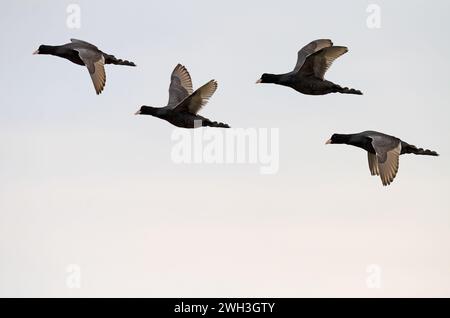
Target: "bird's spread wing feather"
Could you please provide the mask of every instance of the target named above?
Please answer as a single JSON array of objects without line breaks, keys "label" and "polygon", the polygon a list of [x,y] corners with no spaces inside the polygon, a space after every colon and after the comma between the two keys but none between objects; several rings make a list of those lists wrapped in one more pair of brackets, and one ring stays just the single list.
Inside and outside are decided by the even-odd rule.
[{"label": "bird's spread wing feather", "polygon": [[336,59],[347,52],[349,50],[345,47],[341,46],[331,46],[323,49],[307,57],[306,60],[298,73],[305,76],[312,75],[323,80],[325,73]]},{"label": "bird's spread wing feather", "polygon": [[211,97],[217,89],[217,83],[214,79],[199,88],[193,93],[187,97],[174,108],[175,111],[185,111],[189,112],[193,114],[197,114],[201,108],[205,106]]},{"label": "bird's spread wing feather", "polygon": [[379,175],[378,160],[376,155],[369,152],[368,153],[368,158],[369,168],[371,172],[372,176]]},{"label": "bird's spread wing feather", "polygon": [[[378,172],[384,186],[389,185],[395,178],[397,174],[399,167],[399,157],[401,153],[401,141],[397,138],[393,137],[381,136],[372,136],[372,145],[376,153],[376,162],[377,163],[373,162],[371,167],[370,153],[369,156],[369,166],[372,171]],[[378,168],[372,168],[376,163]]]},{"label": "bird's spread wing feather", "polygon": [[320,39],[311,42],[298,51],[297,63],[293,71],[297,72],[300,70],[308,56],[325,48],[330,47],[333,45],[332,41],[328,39]]},{"label": "bird's spread wing feather", "polygon": [[89,72],[97,94],[101,93],[105,85],[106,81],[106,75],[104,67],[105,59],[103,55],[99,52],[87,49],[77,49],[78,52],[81,59],[87,67]]},{"label": "bird's spread wing feather", "polygon": [[168,107],[174,108],[182,101],[187,97],[193,93],[192,83],[190,75],[186,68],[182,65],[178,64],[173,71],[171,77],[171,82],[169,88],[169,96]]}]

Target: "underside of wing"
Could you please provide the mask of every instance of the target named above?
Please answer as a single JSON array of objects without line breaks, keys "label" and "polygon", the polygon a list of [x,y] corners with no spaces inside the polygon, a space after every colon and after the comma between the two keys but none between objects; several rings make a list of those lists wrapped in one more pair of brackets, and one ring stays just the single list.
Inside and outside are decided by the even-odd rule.
[{"label": "underside of wing", "polygon": [[172,107],[176,106],[187,97],[193,93],[192,82],[190,75],[186,68],[182,65],[178,64],[173,71],[171,77],[171,81],[169,89],[169,97],[168,106]]},{"label": "underside of wing", "polygon": [[94,67],[95,69],[94,73],[90,73],[96,92],[97,95],[101,93],[103,90],[106,83],[106,74],[104,66],[104,57],[102,56],[101,60],[98,61],[94,63]]},{"label": "underside of wing", "polygon": [[368,162],[370,171],[372,176],[379,175],[378,160],[376,155],[369,152],[368,153]]},{"label": "underside of wing", "polygon": [[345,47],[341,46],[331,46],[323,49],[309,56],[306,60],[299,72],[301,74],[305,76],[310,76],[312,75],[318,78],[323,80],[325,74],[335,60],[339,57],[346,53],[349,50]]},{"label": "underside of wing", "polygon": [[378,169],[380,177],[384,186],[386,186],[392,183],[396,176],[399,168],[399,158],[401,151],[401,142],[396,147],[391,149],[386,152],[382,152],[378,150],[374,147],[377,152]]},{"label": "underside of wing", "polygon": [[304,63],[307,57],[314,53],[319,51],[327,47],[331,47],[333,44],[331,40],[327,39],[320,39],[311,42],[298,51],[297,62],[295,67],[293,71],[297,72],[300,70]]},{"label": "underside of wing", "polygon": [[80,57],[83,62],[88,69],[90,75],[97,95],[103,91],[106,81],[106,75],[104,66],[105,60],[104,56],[98,52],[86,49],[77,49]]},{"label": "underside of wing", "polygon": [[202,107],[204,107],[215,92],[217,88],[217,83],[215,80],[211,80],[198,89],[192,94],[190,95],[177,105],[173,110],[180,111],[185,111],[189,112],[193,114],[197,114]]}]

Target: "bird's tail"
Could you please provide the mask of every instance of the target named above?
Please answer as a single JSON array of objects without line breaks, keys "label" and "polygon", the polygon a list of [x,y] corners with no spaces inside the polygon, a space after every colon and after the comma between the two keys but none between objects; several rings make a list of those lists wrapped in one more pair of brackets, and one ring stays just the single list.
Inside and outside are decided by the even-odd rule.
[{"label": "bird's tail", "polygon": [[344,94],[348,94],[363,95],[363,93],[359,90],[358,90],[351,88],[346,87],[342,87],[338,85],[336,85],[335,89],[337,90],[335,91]]},{"label": "bird's tail", "polygon": [[105,60],[105,64],[125,65],[128,66],[135,66],[137,65],[133,62],[127,60],[117,59],[114,55],[104,54]]},{"label": "bird's tail", "polygon": [[210,120],[203,120],[202,122],[202,126],[207,127],[212,127],[225,128],[229,128],[231,127],[227,124],[219,122],[214,122]]},{"label": "bird's tail", "polygon": [[426,155],[433,156],[439,156],[439,154],[437,152],[426,149],[421,148],[417,148],[416,146],[408,144],[409,143],[403,142],[402,143],[402,149],[401,153],[404,154]]}]

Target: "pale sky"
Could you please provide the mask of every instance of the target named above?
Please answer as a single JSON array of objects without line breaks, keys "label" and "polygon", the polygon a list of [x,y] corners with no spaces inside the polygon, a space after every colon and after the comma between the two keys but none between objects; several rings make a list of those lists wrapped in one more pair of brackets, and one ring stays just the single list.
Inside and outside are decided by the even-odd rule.
[{"label": "pale sky", "polygon": [[[449,100],[450,43],[448,39],[450,2],[444,1],[337,1],[255,1],[117,1],[112,6],[110,1],[4,1],[0,15],[0,87],[0,296],[75,297],[109,296],[126,297],[375,297],[450,296],[450,231]],[[170,74],[177,63],[187,65],[195,88],[214,78],[220,86],[201,114],[238,128],[279,128],[279,172],[272,175],[261,175],[258,166],[249,164],[174,164],[171,158],[173,125],[149,116],[132,116],[140,105],[164,106],[167,102]],[[350,51],[336,61],[326,75],[329,80],[364,91],[364,96],[332,94],[325,96],[306,96],[282,86],[254,84],[262,73],[284,73],[293,69],[298,49],[316,38],[331,38],[335,44],[347,46]],[[344,145],[323,145],[333,133],[352,133],[370,129],[392,134],[412,144],[438,151],[441,157],[401,156],[399,173],[392,186],[382,187],[380,179],[370,176],[365,151]],[[106,65],[107,81],[104,92],[97,97],[86,69],[57,57],[31,55],[40,44],[66,44],[72,37],[95,43],[103,51],[135,62],[139,67]],[[81,9],[81,29],[71,29],[66,26],[68,4],[78,3]],[[381,9],[381,29],[367,28],[367,6],[375,2]],[[79,270],[80,288],[69,288],[71,263]],[[374,277],[365,270],[376,264],[380,288],[369,288],[367,281]]]}]

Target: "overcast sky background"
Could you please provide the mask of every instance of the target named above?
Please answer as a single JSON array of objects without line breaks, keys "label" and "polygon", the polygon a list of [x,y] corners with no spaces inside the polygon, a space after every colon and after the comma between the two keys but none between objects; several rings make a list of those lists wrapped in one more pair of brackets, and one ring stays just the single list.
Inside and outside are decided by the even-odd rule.
[{"label": "overcast sky background", "polygon": [[[4,1],[0,13],[0,87],[0,296],[110,296],[187,297],[242,296],[249,297],[368,296],[450,296],[449,108],[450,43],[448,39],[450,3],[446,1],[375,1],[381,8],[381,29],[369,29],[366,24],[368,1],[326,1],[242,1],[81,1],[81,29],[69,29],[66,25],[68,1]],[[235,127],[280,128],[280,169],[276,175],[260,175],[258,165],[175,165],[171,160],[173,126],[157,118],[131,115],[143,104],[161,106],[167,103],[170,74],[179,61],[189,69],[195,88],[215,77],[220,86],[202,114]],[[348,46],[349,52],[337,60],[326,75],[329,80],[364,91],[364,96],[332,94],[325,96],[305,96],[282,86],[253,84],[263,72],[282,73],[292,70],[298,49],[316,38],[331,38],[335,44]],[[323,145],[332,133],[352,133],[370,129],[386,132],[418,146],[439,151],[440,157],[401,156],[399,174],[391,187],[383,188],[379,178],[370,177],[365,151],[344,145]],[[104,92],[97,97],[86,69],[59,58],[30,54],[41,44],[66,44],[72,36],[94,43],[105,52],[136,62],[138,68],[106,65],[107,83]],[[381,268],[381,288],[368,288],[366,268],[373,263]],[[67,288],[68,264],[77,264],[81,270],[81,288]]]}]

